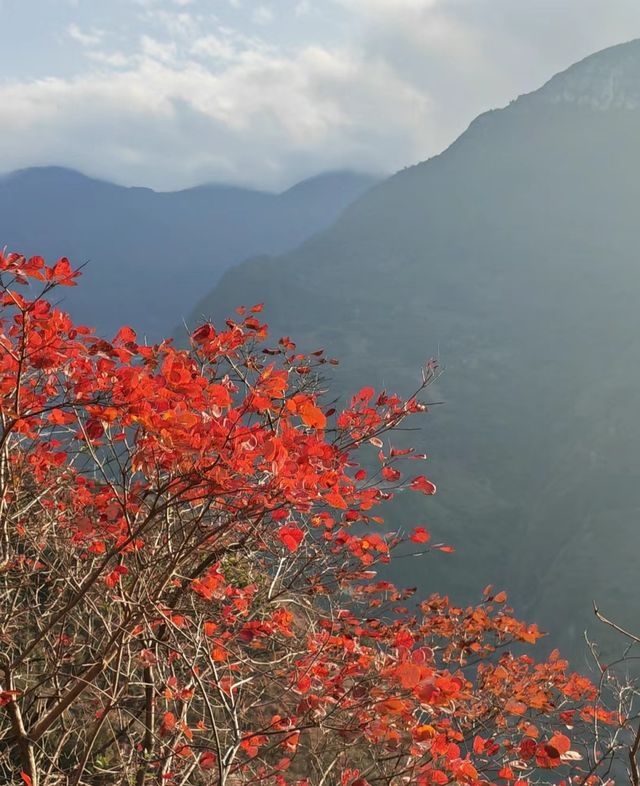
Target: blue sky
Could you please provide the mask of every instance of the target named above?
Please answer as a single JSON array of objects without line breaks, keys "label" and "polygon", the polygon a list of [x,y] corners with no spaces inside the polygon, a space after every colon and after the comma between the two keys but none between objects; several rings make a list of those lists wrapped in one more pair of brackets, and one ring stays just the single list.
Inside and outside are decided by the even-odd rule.
[{"label": "blue sky", "polygon": [[0,28],[3,33],[0,97],[3,119],[0,134],[0,172],[42,163],[64,165],[123,183],[171,190],[205,181],[224,181],[277,189],[322,170],[346,167],[388,173],[439,152],[482,110],[505,104],[516,95],[536,88],[553,74],[593,51],[640,35],[639,0],[0,0]]}]

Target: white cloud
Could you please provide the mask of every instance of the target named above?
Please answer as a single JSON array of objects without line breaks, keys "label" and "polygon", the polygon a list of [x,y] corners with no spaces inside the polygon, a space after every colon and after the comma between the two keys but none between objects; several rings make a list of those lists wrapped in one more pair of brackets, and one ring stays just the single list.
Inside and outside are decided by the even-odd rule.
[{"label": "white cloud", "polygon": [[93,29],[89,31],[84,31],[76,24],[70,24],[67,29],[67,33],[70,38],[84,47],[92,47],[98,45],[101,41],[103,36],[103,32],[98,30]]},{"label": "white cloud", "polygon": [[349,14],[354,27],[360,31],[360,43],[368,58],[382,58],[399,78],[431,99],[430,129],[426,129],[422,145],[415,151],[418,158],[424,158],[447,145],[482,111],[504,105],[515,96],[535,89],[556,73],[595,51],[640,35],[640,3],[634,0],[540,0],[361,0],[334,0],[335,4]]},{"label": "white cloud", "polygon": [[175,62],[177,54],[177,44],[173,41],[162,41],[143,34],[140,40],[141,49],[143,56],[162,62],[168,63]]},{"label": "white cloud", "polygon": [[96,50],[94,51],[87,51],[86,56],[93,61],[112,68],[120,69],[130,65],[136,59],[121,52],[118,51],[108,52]]},{"label": "white cloud", "polygon": [[188,54],[203,59],[210,59],[214,61],[238,62],[243,58],[254,56],[258,54],[276,56],[279,51],[274,47],[269,45],[263,39],[245,35],[232,28],[218,25],[216,32],[191,39],[188,49]]},{"label": "white cloud", "polygon": [[[174,38],[186,39],[195,37],[201,34],[201,29],[204,23],[203,18],[198,14],[189,11],[160,8],[156,8],[142,13],[140,18],[141,26],[146,30],[159,29]],[[215,20],[215,16],[210,18]]]},{"label": "white cloud", "polygon": [[442,149],[482,110],[505,103],[515,95],[536,87],[557,71],[590,52],[640,33],[640,4],[635,0],[444,0],[271,0],[265,3],[230,0],[213,4],[206,0],[116,0],[127,8],[127,25],[116,19],[111,28],[96,14],[100,27],[70,23],[65,34],[83,52],[75,75],[65,78],[8,78],[0,80],[0,102],[4,109],[0,171],[35,164],[64,164],[119,181],[170,189],[206,179],[228,180],[277,187],[323,169],[346,166],[387,171],[416,162]]},{"label": "white cloud", "polygon": [[191,46],[192,55],[208,57],[217,60],[231,61],[237,58],[238,51],[232,40],[223,35],[209,34],[196,39]]},{"label": "white cloud", "polygon": [[270,24],[274,19],[274,14],[272,9],[267,6],[259,5],[253,12],[252,16],[252,20],[257,24],[264,25]]},{"label": "white cloud", "polygon": [[[310,172],[341,165],[379,170],[379,152],[385,140],[393,139],[401,152],[423,129],[429,104],[420,94],[400,81],[384,63],[366,64],[348,50],[333,51],[320,47],[306,47],[290,58],[267,51],[237,51],[228,66],[215,73],[192,60],[175,62],[175,49],[145,36],[134,66],[120,71],[87,73],[72,80],[46,79],[28,83],[0,84],[0,103],[13,109],[2,125],[6,143],[0,152],[0,170],[36,163],[62,163],[124,182],[167,188],[207,179],[247,181],[278,187]],[[379,122],[381,117],[388,117],[384,129]],[[215,45],[205,38],[200,45]]]}]

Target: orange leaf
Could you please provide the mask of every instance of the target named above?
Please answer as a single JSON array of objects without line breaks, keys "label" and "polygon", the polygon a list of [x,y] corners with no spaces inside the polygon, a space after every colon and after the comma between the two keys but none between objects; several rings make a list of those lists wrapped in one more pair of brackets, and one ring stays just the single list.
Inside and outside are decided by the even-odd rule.
[{"label": "orange leaf", "polygon": [[571,742],[569,738],[565,735],[558,733],[559,734],[554,734],[549,743],[554,748],[562,755],[571,749]]},{"label": "orange leaf", "polygon": [[418,665],[407,662],[401,664],[395,671],[395,675],[399,680],[403,688],[409,689],[414,687],[419,683],[422,676],[422,670]]},{"label": "orange leaf", "polygon": [[324,429],[326,425],[326,417],[319,408],[309,401],[302,404],[299,410],[300,417],[305,425],[311,428],[320,429]]}]

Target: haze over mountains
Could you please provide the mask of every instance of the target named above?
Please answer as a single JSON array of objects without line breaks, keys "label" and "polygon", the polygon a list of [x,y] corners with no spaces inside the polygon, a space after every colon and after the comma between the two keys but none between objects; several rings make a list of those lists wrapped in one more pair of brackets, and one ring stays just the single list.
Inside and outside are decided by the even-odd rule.
[{"label": "haze over mountains", "polygon": [[342,360],[336,379],[344,392],[372,383],[406,393],[416,386],[424,360],[438,355],[445,371],[429,398],[442,401],[407,439],[427,449],[439,495],[424,501],[412,495],[402,499],[391,525],[423,525],[457,549],[455,555],[400,561],[400,584],[418,584],[422,594],[437,590],[463,602],[476,600],[487,582],[508,589],[517,610],[554,634],[550,640],[578,659],[584,651],[581,632],[588,626],[594,638],[606,641],[606,632],[593,623],[591,600],[626,627],[639,631],[636,591],[640,545],[640,425],[636,411],[640,392],[640,40],[594,54],[503,109],[482,114],[445,153],[384,180],[350,172],[329,173],[303,182],[279,195],[213,184],[170,194],[122,187],[56,167],[22,170],[0,179],[0,238],[9,248],[56,257],[64,253],[77,264],[90,259],[80,288],[64,292],[64,307],[108,337],[124,322],[154,340],[171,332],[189,312],[191,324],[209,316],[219,323],[241,304],[265,303],[264,315],[274,335],[289,334],[306,350],[321,346]]},{"label": "haze over mountains", "polygon": [[232,304],[265,302],[265,318],[276,334],[293,335],[304,349],[323,347],[343,361],[337,377],[345,390],[372,383],[407,392],[418,382],[422,362],[438,354],[446,370],[430,397],[446,401],[424,420],[424,433],[410,435],[432,455],[430,476],[439,486],[438,497],[425,501],[407,500],[394,524],[421,524],[458,549],[455,555],[402,562],[402,584],[419,584],[422,593],[439,590],[463,601],[477,598],[486,582],[508,587],[520,613],[524,611],[576,657],[583,650],[582,631],[587,627],[601,640],[607,632],[593,624],[592,599],[621,623],[639,632],[637,586],[640,543],[640,420],[637,415],[640,388],[640,40],[593,55],[507,107],[481,115],[446,152],[384,181],[349,207],[333,226],[282,257],[253,259],[227,272],[213,293],[197,305],[194,318],[206,314],[220,320]]},{"label": "haze over mountains", "polygon": [[80,288],[66,291],[64,305],[78,321],[95,326],[100,334],[111,337],[122,324],[129,324],[151,340],[159,340],[186,316],[204,291],[210,288],[226,268],[252,254],[284,252],[334,221],[343,208],[377,182],[375,177],[350,171],[326,173],[302,182],[280,194],[213,184],[170,193],[143,188],[128,188],[84,176],[76,171],[53,167],[20,170],[0,178],[0,236],[2,244],[28,255],[36,253],[50,258],[67,255],[76,265],[88,261]]}]

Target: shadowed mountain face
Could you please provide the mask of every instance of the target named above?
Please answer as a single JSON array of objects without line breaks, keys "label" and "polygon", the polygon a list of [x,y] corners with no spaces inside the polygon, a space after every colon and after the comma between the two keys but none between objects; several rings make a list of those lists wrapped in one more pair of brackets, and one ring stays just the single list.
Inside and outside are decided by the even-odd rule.
[{"label": "shadowed mountain face", "polygon": [[279,253],[293,247],[332,222],[346,206],[375,183],[374,177],[350,172],[329,173],[305,181],[279,195],[220,185],[208,185],[172,193],[158,193],[146,188],[126,188],[84,176],[74,171],[57,168],[36,168],[15,172],[0,179],[0,244],[29,255],[35,253],[51,258],[67,255],[75,265],[88,261],[79,289],[65,292],[64,304],[79,321],[97,327],[99,333],[111,337],[122,324],[128,324],[154,341],[161,338],[189,313],[203,292],[213,286],[223,271],[248,256],[263,252]]},{"label": "shadowed mountain face", "polygon": [[484,114],[444,154],[393,176],[352,205],[333,227],[282,258],[252,260],[227,273],[197,311],[219,318],[231,304],[265,301],[265,317],[275,333],[293,335],[305,349],[322,346],[342,360],[338,384],[350,390],[372,382],[407,393],[419,379],[421,363],[438,354],[446,371],[429,396],[447,402],[430,410],[422,433],[409,435],[431,455],[429,475],[440,487],[434,500],[403,498],[392,524],[426,525],[436,537],[456,546],[457,554],[401,561],[396,579],[426,592],[437,589],[463,601],[476,599],[487,582],[508,588],[518,611],[539,622],[578,661],[585,627],[605,642],[607,632],[593,623],[592,599],[619,622],[640,632],[637,612],[640,541],[640,156],[640,42],[633,42],[592,56],[506,108]]}]

